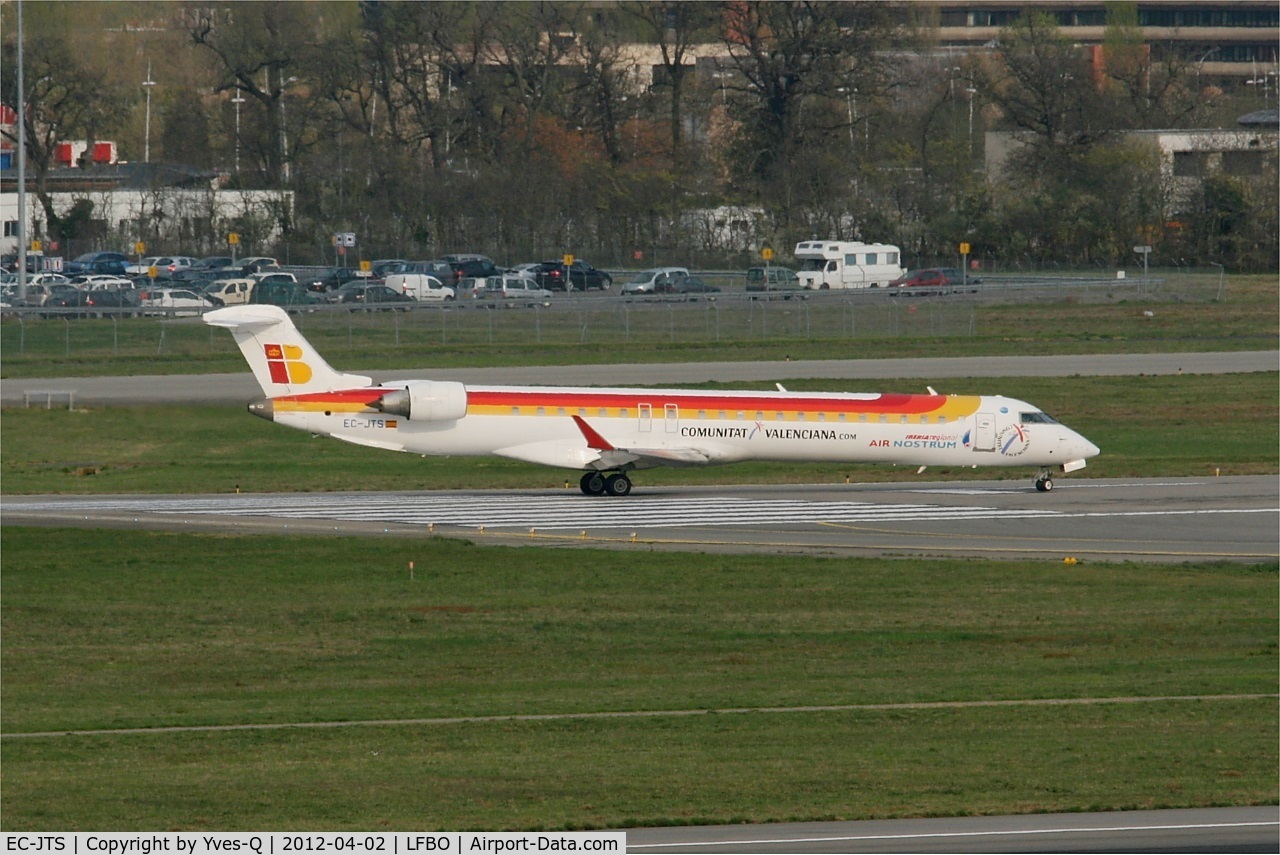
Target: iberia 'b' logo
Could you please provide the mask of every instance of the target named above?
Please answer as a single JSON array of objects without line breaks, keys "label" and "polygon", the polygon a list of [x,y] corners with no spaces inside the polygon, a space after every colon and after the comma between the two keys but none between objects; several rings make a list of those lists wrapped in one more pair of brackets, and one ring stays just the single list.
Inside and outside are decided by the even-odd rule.
[{"label": "iberia 'b' logo", "polygon": [[280,384],[304,384],[310,381],[313,375],[311,368],[306,362],[300,361],[303,354],[302,348],[292,345],[264,344],[264,350],[272,382]]}]

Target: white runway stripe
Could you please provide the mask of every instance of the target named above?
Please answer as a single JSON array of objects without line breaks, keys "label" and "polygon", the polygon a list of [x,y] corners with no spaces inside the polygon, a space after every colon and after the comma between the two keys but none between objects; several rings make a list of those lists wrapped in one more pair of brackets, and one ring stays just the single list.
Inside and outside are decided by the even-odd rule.
[{"label": "white runway stripe", "polygon": [[[230,496],[159,502],[149,498],[81,501],[74,504],[76,509],[161,514],[265,516],[299,519],[330,519],[495,528],[533,528],[548,530],[615,527],[703,527],[805,522],[883,522],[888,521],[1050,517],[1061,515],[1051,510],[1003,510],[987,507],[816,501],[664,497],[655,499],[572,496],[512,496],[472,497],[403,495],[399,496],[376,495],[292,496]],[[11,511],[67,510],[69,504],[37,501],[5,503]]]}]

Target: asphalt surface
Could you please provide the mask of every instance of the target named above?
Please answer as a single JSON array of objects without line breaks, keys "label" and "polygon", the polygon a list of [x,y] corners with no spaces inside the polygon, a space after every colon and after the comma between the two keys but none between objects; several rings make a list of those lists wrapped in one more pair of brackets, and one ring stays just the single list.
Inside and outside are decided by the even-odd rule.
[{"label": "asphalt surface", "polygon": [[885,853],[908,852],[934,853],[1077,852],[1277,852],[1280,848],[1280,809],[1274,806],[1257,807],[925,819],[695,827],[650,828],[627,830],[628,853]]},{"label": "asphalt surface", "polygon": [[[959,377],[1168,375],[1175,374],[1216,374],[1280,370],[1280,351],[1248,351],[1221,353],[1150,354],[1117,354],[1062,356],[952,357],[924,358],[632,364],[370,371],[342,366],[341,370],[373,376],[375,380],[428,378],[492,385],[588,385],[611,386],[672,384],[681,385],[713,381],[732,382],[808,378],[837,380],[866,380],[908,378],[942,379]],[[74,393],[75,404],[89,406],[168,403],[175,404],[245,403],[262,395],[250,372],[234,374],[133,376],[129,377],[14,379],[0,380],[0,405],[21,407],[29,395],[37,406],[45,404],[47,392]],[[55,406],[66,406],[66,395],[55,396]],[[933,384],[944,393],[945,384]]]},{"label": "asphalt surface", "polygon": [[587,497],[574,488],[553,490],[388,492],[163,496],[7,496],[0,499],[0,518],[7,524],[140,528],[188,531],[266,532],[418,537],[443,534],[483,542],[545,546],[848,555],[1047,559],[1071,564],[1081,561],[1271,561],[1280,557],[1280,480],[1273,476],[1209,477],[1196,478],[1058,480],[1052,493],[1039,493],[1030,480],[829,485],[658,487],[639,486],[626,498]]}]

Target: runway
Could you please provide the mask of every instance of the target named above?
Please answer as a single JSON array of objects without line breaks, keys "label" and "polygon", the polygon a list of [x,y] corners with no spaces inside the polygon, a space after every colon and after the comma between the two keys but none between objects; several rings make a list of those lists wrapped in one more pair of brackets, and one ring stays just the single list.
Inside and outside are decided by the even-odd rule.
[{"label": "runway", "polygon": [[839,853],[948,852],[1276,852],[1280,844],[1280,811],[1275,806],[1230,808],[921,819],[736,826],[648,828],[627,830],[628,853]]},{"label": "runway", "polygon": [[111,526],[196,531],[257,531],[392,536],[446,535],[506,544],[718,551],[1114,561],[1264,561],[1280,559],[1280,479],[1270,476],[1163,479],[1063,479],[1051,493],[1038,493],[1028,481],[921,482],[886,484],[690,487],[642,487],[626,498],[586,497],[575,490],[394,492],[366,493],[87,497],[3,497],[0,512],[6,524]]}]

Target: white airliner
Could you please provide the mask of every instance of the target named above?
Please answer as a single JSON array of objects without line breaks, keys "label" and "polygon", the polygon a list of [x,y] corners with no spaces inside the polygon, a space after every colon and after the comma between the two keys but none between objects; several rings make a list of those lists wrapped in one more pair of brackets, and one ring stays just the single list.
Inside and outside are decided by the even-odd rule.
[{"label": "white airliner", "polygon": [[669,389],[473,386],[451,381],[407,380],[374,385],[369,377],[337,372],[326,363],[297,330],[285,311],[268,304],[226,307],[203,315],[206,323],[231,330],[266,397],[248,406],[251,413],[287,426],[365,446],[428,455],[493,455],[584,472],[579,485],[585,494],[626,496],[632,489],[629,471],[660,466],[698,466],[754,460],[883,463],[918,466],[1039,466],[1038,490],[1052,490],[1052,473],[1078,471],[1099,448],[1031,404],[998,396],[876,393],[795,393],[779,391],[708,391]]}]

